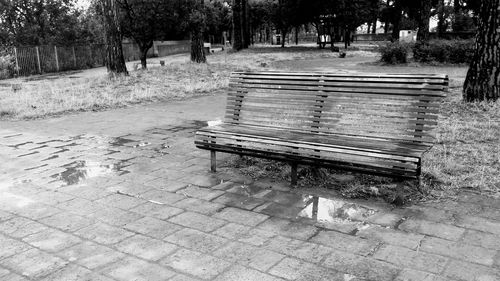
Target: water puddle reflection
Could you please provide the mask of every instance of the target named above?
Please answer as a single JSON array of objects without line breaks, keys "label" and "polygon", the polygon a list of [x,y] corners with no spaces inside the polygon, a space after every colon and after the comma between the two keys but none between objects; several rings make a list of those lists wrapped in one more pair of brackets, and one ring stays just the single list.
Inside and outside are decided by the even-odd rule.
[{"label": "water puddle reflection", "polygon": [[66,170],[58,174],[53,175],[52,177],[63,182],[68,185],[76,184],[86,179],[91,178],[107,175],[114,174],[119,174],[123,166],[121,162],[110,164],[104,164],[100,162],[89,160],[79,160],[65,166]]},{"label": "water puddle reflection", "polygon": [[319,222],[334,223],[345,221],[363,221],[368,217],[374,215],[377,211],[355,203],[347,202],[342,200],[328,199],[314,196],[310,196],[309,203],[301,211],[297,216],[300,217],[312,219]]}]

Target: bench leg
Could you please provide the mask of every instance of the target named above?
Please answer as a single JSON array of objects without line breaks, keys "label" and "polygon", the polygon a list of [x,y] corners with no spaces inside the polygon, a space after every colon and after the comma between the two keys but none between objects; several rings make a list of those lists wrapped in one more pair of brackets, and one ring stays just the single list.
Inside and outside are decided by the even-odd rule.
[{"label": "bench leg", "polygon": [[210,151],[211,161],[211,170],[212,172],[216,172],[216,151],[212,150]]},{"label": "bench leg", "polygon": [[298,167],[297,163],[291,163],[291,184],[292,186],[296,186],[297,184],[297,167]]}]

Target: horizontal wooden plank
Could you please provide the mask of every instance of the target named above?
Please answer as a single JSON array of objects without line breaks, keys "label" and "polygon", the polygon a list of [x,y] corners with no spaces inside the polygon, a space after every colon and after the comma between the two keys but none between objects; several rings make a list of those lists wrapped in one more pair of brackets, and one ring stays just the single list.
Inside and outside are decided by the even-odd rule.
[{"label": "horizontal wooden plank", "polygon": [[267,95],[269,96],[251,95],[249,94],[243,97],[228,96],[227,101],[234,102],[240,102],[244,101],[251,102],[258,102],[274,104],[284,104],[303,105],[301,104],[320,106],[326,106],[329,104],[336,104],[334,105],[342,104],[357,105],[366,107],[387,106],[392,106],[394,107],[401,106],[424,107],[433,108],[441,107],[439,103],[422,102],[411,100],[397,100],[375,99],[352,98],[329,96],[324,98],[312,96],[295,96]]},{"label": "horizontal wooden plank", "polygon": [[408,78],[397,76],[390,76],[380,77],[351,75],[337,76],[332,75],[326,76],[310,76],[288,75],[276,75],[270,74],[266,75],[252,74],[240,75],[232,75],[231,78],[236,81],[245,80],[251,80],[255,79],[260,80],[276,80],[299,81],[320,81],[333,82],[350,82],[357,81],[362,82],[385,83],[394,83],[417,84],[431,84],[444,85],[446,79],[433,77],[414,77]]},{"label": "horizontal wooden plank", "polygon": [[442,97],[438,96],[414,95],[405,95],[401,94],[395,95],[386,95],[383,93],[366,93],[352,91],[348,92],[334,91],[325,92],[321,91],[306,91],[296,90],[274,89],[261,89],[255,88],[249,89],[237,88],[233,88],[228,92],[228,96],[235,97],[244,97],[249,95],[246,93],[251,93],[251,95],[272,95],[288,97],[304,97],[313,96],[325,98],[331,96],[342,98],[355,98],[373,100],[399,100],[403,101],[408,100],[413,100],[433,102],[439,103],[442,99]]},{"label": "horizontal wooden plank", "polygon": [[315,144],[319,146],[324,146],[332,145],[344,147],[346,146],[352,149],[358,149],[363,151],[367,150],[372,151],[406,156],[410,155],[414,156],[419,155],[428,149],[430,145],[414,142],[407,142],[400,140],[354,136],[350,136],[338,134],[324,134],[318,133],[312,134],[307,132],[293,131],[285,129],[278,129],[262,127],[242,126],[240,125],[234,126],[226,124],[224,125],[204,128],[198,131],[199,133],[208,132],[215,132],[223,134],[249,136],[255,136],[260,138],[279,139],[283,139],[292,142]]},{"label": "horizontal wooden plank", "polygon": [[264,76],[286,76],[319,77],[361,77],[382,78],[386,77],[393,78],[422,78],[443,80],[447,80],[448,76],[444,74],[420,73],[421,74],[409,73],[369,73],[365,72],[355,73],[343,73],[321,72],[295,72],[287,71],[289,72],[268,70],[263,72],[255,71],[250,72],[246,71],[236,71],[231,74],[233,76],[259,75]]},{"label": "horizontal wooden plank", "polygon": [[445,86],[441,85],[422,83],[415,84],[413,83],[385,83],[369,81],[342,82],[324,81],[296,80],[278,80],[256,79],[230,79],[231,84],[236,84],[244,87],[250,85],[270,85],[293,86],[297,85],[304,86],[310,86],[318,88],[329,87],[351,88],[362,89],[366,88],[369,89],[373,88],[382,89],[414,89],[418,90],[443,91]]},{"label": "horizontal wooden plank", "polygon": [[[440,91],[435,91],[412,89],[401,89],[397,88],[391,89],[367,88],[359,88],[337,87],[322,87],[321,90],[323,92],[346,92],[357,93],[376,94],[399,95],[431,96],[444,97],[446,96],[444,92]],[[248,91],[251,89],[282,90],[297,91],[319,91],[318,87],[310,86],[290,85],[292,86],[284,85],[269,85],[249,84],[245,85],[237,84],[230,84],[229,87],[233,88],[238,91]]]}]

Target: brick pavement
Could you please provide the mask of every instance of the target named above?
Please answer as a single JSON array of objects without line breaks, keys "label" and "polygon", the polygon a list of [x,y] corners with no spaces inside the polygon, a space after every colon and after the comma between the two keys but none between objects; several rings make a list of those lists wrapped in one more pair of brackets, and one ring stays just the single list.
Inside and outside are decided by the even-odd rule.
[{"label": "brick pavement", "polygon": [[115,134],[117,130],[82,133],[69,130],[50,134],[41,130],[25,130],[18,123],[0,128],[0,280],[324,280],[500,280],[500,200],[464,192],[457,200],[421,204],[395,209],[380,202],[342,199],[318,189],[289,189],[285,183],[253,182],[230,167],[222,167],[216,175],[209,172],[208,152],[194,149],[193,133],[203,123],[177,120],[177,124],[157,124],[135,128],[122,128],[130,133]]}]

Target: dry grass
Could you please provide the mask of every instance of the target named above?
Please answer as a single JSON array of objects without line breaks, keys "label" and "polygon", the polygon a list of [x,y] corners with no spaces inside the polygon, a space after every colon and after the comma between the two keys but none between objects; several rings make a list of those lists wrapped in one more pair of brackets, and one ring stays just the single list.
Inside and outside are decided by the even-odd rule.
[{"label": "dry grass", "polygon": [[310,47],[289,48],[285,49],[270,47],[266,48],[256,48],[236,53],[227,52],[217,53],[208,57],[209,63],[200,65],[187,62],[168,63],[167,57],[167,66],[151,68],[145,71],[132,71],[129,76],[110,80],[104,75],[93,78],[85,78],[73,79],[71,75],[51,76],[51,79],[36,79],[32,81],[24,82],[15,89],[9,85],[0,85],[0,119],[18,119],[37,118],[70,112],[79,111],[100,110],[125,106],[133,104],[186,98],[198,95],[210,94],[228,86],[230,72],[235,70],[266,69],[275,61],[288,60],[303,60],[313,58],[325,58],[338,56],[326,50],[320,50]]}]

